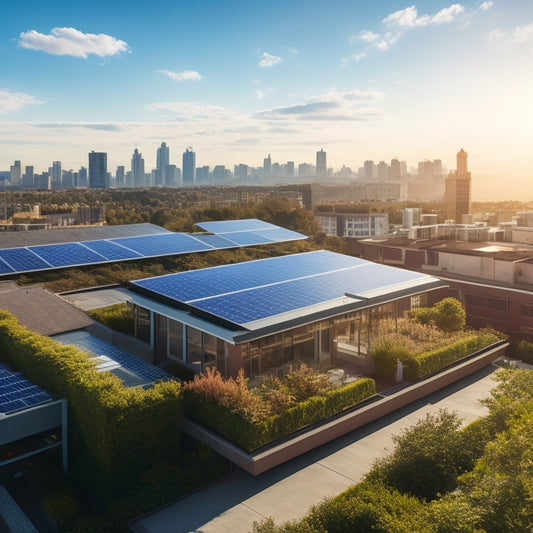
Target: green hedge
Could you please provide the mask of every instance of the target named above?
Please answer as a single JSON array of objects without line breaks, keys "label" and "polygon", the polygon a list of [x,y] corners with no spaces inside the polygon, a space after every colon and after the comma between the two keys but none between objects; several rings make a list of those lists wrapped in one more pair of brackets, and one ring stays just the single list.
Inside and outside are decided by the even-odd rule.
[{"label": "green hedge", "polygon": [[[416,357],[416,364],[411,367],[416,370],[415,379],[419,378],[438,370],[491,344],[499,340],[495,335],[488,333],[481,334],[475,334],[471,336],[457,341],[447,346],[438,349],[423,353]],[[406,379],[411,379],[414,377],[406,375]]]},{"label": "green hedge", "polygon": [[191,390],[184,391],[184,413],[193,419],[211,429],[236,445],[249,452],[283,437],[302,428],[339,413],[373,395],[376,391],[374,379],[364,378],[350,384],[328,391],[324,395],[312,397],[290,408],[285,412],[255,423],[248,420],[240,413],[228,409],[213,400]]},{"label": "green hedge", "polygon": [[134,323],[132,309],[128,303],[125,302],[106,307],[92,310],[88,312],[91,317],[112,329],[119,332],[130,335],[133,335],[134,331]]},{"label": "green hedge", "polygon": [[67,399],[69,408],[69,452],[70,472],[80,481],[94,490],[103,497],[117,490],[124,490],[139,473],[152,467],[162,461],[177,459],[179,452],[182,400],[181,385],[176,381],[161,382],[148,389],[126,388],[116,376],[103,372],[97,372],[94,365],[83,352],[72,346],[64,346],[51,339],[29,331],[19,324],[15,317],[4,311],[0,311],[0,360],[23,373],[29,380],[56,395]]}]

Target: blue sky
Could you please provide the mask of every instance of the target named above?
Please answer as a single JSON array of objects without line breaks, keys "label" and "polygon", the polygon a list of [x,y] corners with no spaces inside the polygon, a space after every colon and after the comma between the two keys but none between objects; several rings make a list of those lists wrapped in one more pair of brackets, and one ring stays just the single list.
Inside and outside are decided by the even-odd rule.
[{"label": "blue sky", "polygon": [[257,167],[268,153],[280,164],[289,160],[314,163],[315,152],[322,148],[328,153],[328,166],[357,168],[367,159],[386,160],[397,157],[413,165],[424,159],[442,158],[449,168],[455,168],[455,153],[462,147],[467,150],[474,179],[474,197],[502,197],[497,187],[503,177],[508,185],[505,192],[516,197],[529,191],[530,170],[529,153],[533,144],[533,2],[525,0],[399,2],[395,1],[250,1],[199,0],[191,2],[59,1],[0,1],[0,170],[8,169],[16,158],[42,172],[55,160],[61,160],[65,169],[87,165],[87,151],[106,151],[111,172],[121,163],[128,168],[135,147],[143,153],[148,169],[155,167],[156,147],[164,140],[170,147],[171,161],[181,167],[181,154],[188,145],[197,152],[197,165],[245,163]]}]

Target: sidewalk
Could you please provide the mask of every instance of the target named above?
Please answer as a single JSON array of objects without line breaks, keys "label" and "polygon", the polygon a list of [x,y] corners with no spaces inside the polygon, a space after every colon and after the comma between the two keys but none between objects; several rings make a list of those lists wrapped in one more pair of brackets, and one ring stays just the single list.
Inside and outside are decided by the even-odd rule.
[{"label": "sidewalk", "polygon": [[224,532],[245,533],[251,531],[253,522],[272,516],[277,523],[300,518],[305,515],[310,506],[318,503],[328,496],[335,496],[360,480],[370,469],[375,460],[388,454],[393,448],[392,437],[425,417],[427,413],[436,413],[440,409],[454,411],[467,423],[485,414],[486,410],[478,401],[487,396],[494,383],[491,376],[497,367],[491,365],[474,374],[406,407],[277,467],[256,477],[239,470],[209,487],[170,504],[159,510],[131,522],[130,529],[136,533],[220,533]]}]

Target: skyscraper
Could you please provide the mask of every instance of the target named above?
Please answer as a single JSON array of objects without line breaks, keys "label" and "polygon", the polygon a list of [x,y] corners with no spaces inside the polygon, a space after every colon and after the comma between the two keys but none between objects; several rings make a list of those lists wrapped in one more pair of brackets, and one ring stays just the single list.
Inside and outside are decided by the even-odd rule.
[{"label": "skyscraper", "polygon": [[182,163],[182,181],[183,185],[193,185],[196,180],[196,163],[195,152],[193,152],[192,147],[188,147],[183,154]]},{"label": "skyscraper", "polygon": [[16,160],[13,165],[10,166],[10,182],[11,186],[18,187],[22,186],[22,169],[20,160]]},{"label": "skyscraper", "polygon": [[62,184],[62,170],[60,161],[54,161],[52,165],[49,170],[51,180],[51,184],[53,189],[57,189],[61,188]]},{"label": "skyscraper", "polygon": [[125,167],[121,165],[122,166],[117,166],[117,168],[115,176],[115,182],[118,187],[124,186],[125,184]]},{"label": "skyscraper", "polygon": [[25,168],[25,172],[22,178],[22,187],[24,188],[28,188],[30,189],[35,187],[34,180],[34,167],[32,166],[26,166]]},{"label": "skyscraper", "polygon": [[131,163],[132,187],[141,187],[145,185],[145,171],[144,160],[141,153],[136,148],[132,157]]},{"label": "skyscraper", "polygon": [[364,162],[364,179],[368,181],[370,181],[374,179],[374,172],[375,166],[373,160],[367,160],[365,161]]},{"label": "skyscraper", "polygon": [[454,220],[458,223],[462,223],[463,215],[469,214],[471,209],[471,174],[468,170],[467,165],[467,160],[468,154],[462,148],[457,154],[457,169],[455,172],[451,171],[445,181],[445,192],[447,211],[447,219]]},{"label": "skyscraper", "polygon": [[166,184],[166,170],[169,163],[169,149],[164,141],[162,142],[160,147],[157,150],[157,158],[156,167],[157,171],[156,176],[156,183],[153,185],[161,185]]},{"label": "skyscraper", "polygon": [[88,170],[89,188],[105,188],[107,185],[107,153],[97,152],[92,151],[88,155],[89,165]]},{"label": "skyscraper", "polygon": [[269,153],[267,158],[264,158],[263,169],[263,175],[266,179],[267,178],[271,177],[272,173],[272,165],[271,156]]},{"label": "skyscraper", "polygon": [[323,178],[327,177],[327,156],[325,151],[322,149],[316,153],[316,173],[317,177],[323,177]]}]

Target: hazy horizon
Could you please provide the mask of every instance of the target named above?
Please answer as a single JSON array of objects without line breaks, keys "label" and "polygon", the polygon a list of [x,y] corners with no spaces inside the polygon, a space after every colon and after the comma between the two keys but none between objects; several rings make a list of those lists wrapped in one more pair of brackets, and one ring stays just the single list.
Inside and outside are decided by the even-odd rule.
[{"label": "hazy horizon", "polygon": [[60,159],[63,169],[86,167],[88,151],[106,151],[111,173],[119,164],[128,167],[135,147],[143,153],[147,168],[154,168],[156,149],[163,140],[170,146],[170,161],[181,167],[181,154],[188,145],[197,153],[197,166],[242,163],[258,167],[270,152],[273,161],[314,163],[316,150],[325,149],[329,166],[338,169],[344,164],[355,170],[367,159],[389,161],[396,157],[414,167],[420,160],[442,159],[448,169],[455,169],[455,156],[460,147],[468,151],[473,183],[473,200],[528,197],[530,188],[529,154],[533,125],[533,73],[527,67],[533,55],[533,3],[515,0],[400,3],[394,0],[365,3],[342,0],[327,3],[319,0],[262,3],[235,1],[177,3],[164,0],[156,5],[145,3],[38,1],[5,4],[0,25],[0,170],[8,170],[15,159],[42,171]]}]

